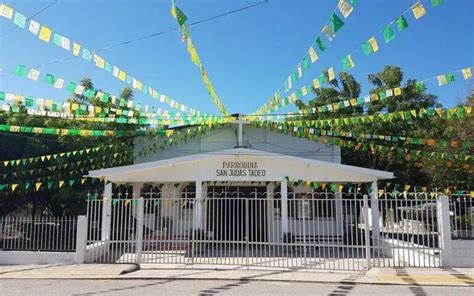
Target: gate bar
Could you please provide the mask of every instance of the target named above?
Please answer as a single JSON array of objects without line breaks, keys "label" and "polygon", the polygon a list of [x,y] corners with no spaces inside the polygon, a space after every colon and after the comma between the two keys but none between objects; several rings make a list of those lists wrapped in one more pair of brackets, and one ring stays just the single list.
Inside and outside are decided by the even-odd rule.
[{"label": "gate bar", "polygon": [[138,265],[140,265],[142,261],[143,238],[144,220],[144,201],[143,197],[139,197],[141,198],[138,198],[137,217],[136,242],[136,261]]},{"label": "gate bar", "polygon": [[364,205],[364,214],[365,234],[365,246],[366,256],[367,270],[371,269],[370,268],[370,232],[368,216],[368,199],[367,195],[363,195]]}]

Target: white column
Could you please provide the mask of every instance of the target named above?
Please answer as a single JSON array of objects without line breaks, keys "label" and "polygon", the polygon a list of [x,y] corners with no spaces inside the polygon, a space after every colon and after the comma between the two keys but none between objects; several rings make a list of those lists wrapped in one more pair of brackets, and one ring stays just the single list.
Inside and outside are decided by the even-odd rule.
[{"label": "white column", "polygon": [[84,263],[85,259],[85,254],[87,243],[87,226],[88,222],[86,216],[79,216],[78,219],[77,223],[76,244],[76,249],[75,262],[76,264],[80,264]]},{"label": "white column", "polygon": [[282,235],[288,232],[288,193],[287,191],[288,181],[285,179],[281,181],[281,210],[280,208],[281,214],[281,229]]},{"label": "white column", "polygon": [[274,240],[274,235],[273,237],[274,229],[274,184],[275,183],[271,182],[267,185],[267,198],[266,202],[267,222],[267,238],[269,242],[275,241]]},{"label": "white column", "polygon": [[335,216],[336,228],[336,235],[343,235],[343,218],[344,220],[343,213],[343,208],[342,193],[339,189],[339,184],[336,189],[335,196],[335,212],[336,218]]},{"label": "white column", "polygon": [[440,195],[437,201],[437,218],[439,238],[439,246],[441,250],[441,267],[450,267],[452,263],[452,250],[451,231],[450,222],[449,205],[449,201],[448,197],[444,195]]},{"label": "white column", "polygon": [[372,231],[372,237],[376,238],[380,236],[380,216],[378,198],[378,188],[377,181],[373,181],[371,185],[371,191],[372,191],[370,196],[371,198],[371,211]]},{"label": "white column", "polygon": [[110,239],[111,224],[112,202],[112,183],[106,180],[105,183],[104,188],[102,214],[101,238],[101,240],[105,241]]},{"label": "white column", "polygon": [[195,188],[196,188],[195,192],[196,196],[195,205],[195,210],[194,212],[196,216],[193,220],[194,220],[194,228],[195,230],[204,228],[202,226],[203,217],[202,216],[202,210],[203,194],[202,181],[199,180],[195,182]]}]

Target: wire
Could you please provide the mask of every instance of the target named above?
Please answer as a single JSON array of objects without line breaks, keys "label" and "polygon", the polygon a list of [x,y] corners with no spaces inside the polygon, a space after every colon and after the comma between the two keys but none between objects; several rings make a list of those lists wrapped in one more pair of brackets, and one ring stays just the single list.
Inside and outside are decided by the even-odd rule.
[{"label": "wire", "polygon": [[[119,43],[114,45],[104,47],[95,51],[98,52],[121,46],[139,41],[154,37],[175,31],[181,30],[181,27],[175,27],[175,28],[155,33]],[[227,12],[218,15],[203,19],[187,24],[185,26],[189,27],[222,17],[255,7],[269,2],[271,0],[264,0],[264,1],[254,4],[243,7]]]},{"label": "wire", "polygon": [[[56,4],[58,1],[59,0],[55,0],[35,13],[26,19],[26,21],[27,21],[38,15]],[[17,28],[19,27],[17,26],[13,26],[3,34],[0,37],[1,38],[2,38]]]},{"label": "wire", "polygon": [[[166,34],[172,32],[177,31],[181,29],[179,26],[174,28],[154,33],[126,41],[121,42],[116,44],[102,47],[92,51],[96,53],[108,50],[130,44],[147,39]],[[270,2],[270,0],[264,0],[264,1],[254,4],[243,7],[203,19],[187,24],[187,27],[189,27],[203,23],[212,20],[226,16],[245,10]],[[54,64],[63,62],[71,60],[81,56],[71,56],[56,60],[39,65],[32,67],[35,68],[39,68]],[[6,74],[0,75],[0,76],[0,77],[9,76]]]}]

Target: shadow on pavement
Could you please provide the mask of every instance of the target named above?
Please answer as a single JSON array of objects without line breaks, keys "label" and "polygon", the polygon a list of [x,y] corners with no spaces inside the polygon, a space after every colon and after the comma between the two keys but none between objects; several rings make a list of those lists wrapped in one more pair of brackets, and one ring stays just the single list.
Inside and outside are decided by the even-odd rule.
[{"label": "shadow on pavement", "polygon": [[355,282],[360,278],[365,276],[365,274],[360,273],[362,274],[356,274],[344,279],[340,282],[339,286],[337,286],[337,288],[327,295],[331,296],[341,296],[348,295],[354,287],[355,286]]},{"label": "shadow on pavement", "polygon": [[[117,288],[105,290],[96,291],[92,292],[76,294],[71,294],[74,295],[78,295],[76,296],[83,295],[93,295],[107,293],[119,292],[120,291],[134,290],[134,289],[147,287],[160,285],[175,281],[176,280],[170,279],[168,280],[162,280],[158,282],[154,282],[138,285],[134,285],[126,287]],[[128,292],[132,293],[132,291]]]},{"label": "shadow on pavement", "polygon": [[213,295],[220,293],[220,292],[232,289],[232,288],[241,286],[245,284],[247,284],[250,282],[247,280],[239,280],[238,282],[224,285],[219,286],[205,289],[206,290],[201,290],[198,295],[202,296],[206,296]]},{"label": "shadow on pavement", "polygon": [[428,295],[421,285],[417,283],[415,279],[410,276],[405,270],[404,268],[395,268],[396,272],[396,275],[400,277],[403,281],[409,284],[409,289],[413,295],[420,296],[426,296]]},{"label": "shadow on pavement", "polygon": [[206,289],[201,291],[198,295],[205,296],[213,295],[221,292],[224,290],[228,290],[232,288],[240,286],[249,283],[251,279],[254,279],[263,276],[268,275],[272,275],[286,273],[292,271],[285,270],[283,271],[273,271],[256,275],[244,277],[240,278],[238,282],[232,284],[228,284],[216,287]]},{"label": "shadow on pavement", "polygon": [[474,286],[474,282],[473,278],[452,268],[443,268],[444,271],[446,271],[450,272],[450,274],[458,279],[471,286]]}]

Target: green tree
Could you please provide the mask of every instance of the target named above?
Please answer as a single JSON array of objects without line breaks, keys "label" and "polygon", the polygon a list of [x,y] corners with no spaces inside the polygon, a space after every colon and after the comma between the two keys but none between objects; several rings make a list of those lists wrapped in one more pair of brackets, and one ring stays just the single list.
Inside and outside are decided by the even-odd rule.
[{"label": "green tree", "polygon": [[[92,137],[80,137],[37,134],[26,134],[4,133],[0,139],[0,158],[4,160],[29,158],[41,155],[52,154],[92,147],[102,147],[99,152],[91,154],[76,155],[72,161],[68,158],[51,159],[40,162],[27,163],[17,167],[11,166],[2,169],[1,179],[0,183],[8,184],[15,183],[20,184],[13,193],[6,190],[0,193],[0,216],[16,210],[28,212],[34,215],[44,213],[55,215],[75,215],[84,210],[85,198],[88,192],[94,192],[103,190],[98,182],[78,186],[81,179],[92,168],[98,169],[104,166],[110,166],[127,164],[132,161],[131,153],[121,155],[116,159],[112,156],[116,153],[128,151],[133,147],[133,137],[103,137],[99,139]],[[138,124],[121,124],[114,122],[93,122],[28,115],[25,106],[18,104],[19,112],[12,114],[0,113],[0,123],[5,124],[23,126],[66,128],[108,130],[128,130],[133,131],[143,126]],[[37,191],[31,189],[39,176],[48,182],[62,180],[73,180],[75,187]],[[74,94],[65,101],[71,103],[86,104],[110,109],[119,107],[109,102],[103,102],[99,99],[95,98],[90,99],[81,95]],[[135,96],[131,88],[127,87],[120,92],[120,97],[126,100],[130,100]],[[94,90],[94,84],[90,78],[84,77],[80,83],[86,89]],[[139,110],[134,110],[133,117],[138,119],[140,115]],[[111,116],[111,114],[93,114],[104,117]],[[76,112],[76,114],[89,115],[89,112]],[[120,116],[129,118],[128,114]],[[111,149],[108,145],[114,145]],[[129,110],[125,107],[120,109]],[[29,189],[24,188],[29,185]]]},{"label": "green tree", "polygon": [[[342,163],[377,169],[394,171],[398,183],[418,185],[440,186],[453,178],[468,183],[469,167],[462,163],[458,163],[455,174],[451,174],[452,178],[446,178],[448,169],[455,167],[444,160],[436,160],[423,158],[416,155],[398,155],[393,151],[386,153],[371,151],[370,144],[375,144],[407,149],[427,151],[440,151],[462,153],[472,152],[469,147],[452,147],[443,142],[435,147],[409,144],[400,141],[396,142],[388,142],[377,139],[357,139],[356,142],[362,143],[357,151],[352,148],[341,148]],[[380,94],[378,101],[372,102],[365,107],[357,106],[339,109],[335,111],[306,115],[302,119],[322,119],[355,116],[365,113],[406,111],[441,107],[435,95],[427,93],[425,87],[415,79],[408,79],[404,83],[404,74],[400,67],[394,66],[386,66],[382,71],[368,75],[368,81],[372,85],[371,94]],[[352,126],[335,127],[331,130],[338,132],[351,132],[355,134],[373,134],[419,138],[452,139],[457,137],[472,142],[472,119],[448,121],[442,118],[430,117],[413,117],[409,120],[386,122],[378,121]],[[338,78],[332,81],[328,87],[313,90],[315,97],[306,104],[300,101],[295,102],[300,110],[320,107],[330,103],[334,103],[360,97],[360,83],[351,75],[347,73],[341,73]],[[385,97],[385,90],[398,87],[404,88],[400,96]],[[440,168],[444,169],[437,170],[437,174],[433,174],[433,168]],[[463,134],[462,130],[469,131],[470,135]]]}]

